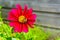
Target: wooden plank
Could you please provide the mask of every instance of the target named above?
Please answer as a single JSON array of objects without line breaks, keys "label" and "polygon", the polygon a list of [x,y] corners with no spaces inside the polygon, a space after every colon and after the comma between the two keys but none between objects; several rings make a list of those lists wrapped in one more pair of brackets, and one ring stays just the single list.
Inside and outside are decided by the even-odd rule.
[{"label": "wooden plank", "polygon": [[46,11],[53,12],[60,12],[60,6],[59,8],[60,4],[53,4],[43,3],[33,2],[32,1],[31,6],[34,10]]},{"label": "wooden plank", "polygon": [[[60,12],[51,12],[47,11],[35,10],[33,8],[33,12],[37,12],[44,13],[49,13],[52,14],[50,13],[55,14],[60,14]],[[8,10],[16,7],[2,7],[2,9],[7,9]],[[23,8],[22,10],[24,10]]]},{"label": "wooden plank", "polygon": [[51,27],[60,28],[60,15],[56,14],[52,14],[44,13],[36,13],[37,15],[37,19],[36,23],[40,25],[43,25]]},{"label": "wooden plank", "polygon": [[[60,28],[60,15],[58,14],[54,14],[44,13],[40,12],[42,13],[38,12],[33,12],[37,14],[37,17],[36,24],[41,25],[52,27],[56,28]],[[3,16],[1,17],[6,18],[7,17],[9,10],[5,9],[2,9],[2,14]]]},{"label": "wooden plank", "polygon": [[46,1],[42,0],[33,0],[31,1],[27,0],[29,1],[25,0],[26,1],[22,0],[8,0],[10,1],[5,1],[1,4],[4,6],[9,7],[15,7],[15,3],[16,5],[18,3],[22,5],[22,7],[26,4],[30,7],[31,7],[35,10],[45,11],[52,12],[60,12],[60,4],[59,0],[51,0],[53,1],[49,0],[44,0]]}]

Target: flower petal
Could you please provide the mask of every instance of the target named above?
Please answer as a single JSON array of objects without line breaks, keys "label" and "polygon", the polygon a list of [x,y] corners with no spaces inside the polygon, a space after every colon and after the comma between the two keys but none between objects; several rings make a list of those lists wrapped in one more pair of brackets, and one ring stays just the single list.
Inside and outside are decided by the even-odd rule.
[{"label": "flower petal", "polygon": [[32,11],[33,11],[31,7],[29,10],[28,9],[25,15],[26,17],[30,17],[32,15]]},{"label": "flower petal", "polygon": [[31,7],[28,12],[30,14],[32,14],[33,10]]},{"label": "flower petal", "polygon": [[31,16],[26,19],[30,20],[35,20],[36,18],[36,14],[32,14]]},{"label": "flower petal", "polygon": [[14,32],[22,32],[22,24],[21,24],[18,22],[10,22],[10,27],[11,25],[14,29]]},{"label": "flower petal", "polygon": [[28,32],[28,25],[27,24],[23,24],[23,32]]},{"label": "flower petal", "polygon": [[16,21],[17,21],[17,18],[11,13],[13,12],[9,12],[7,19],[9,20]]},{"label": "flower petal", "polygon": [[22,8],[20,4],[16,4],[16,8],[18,9],[19,15],[22,15]]},{"label": "flower petal", "polygon": [[13,9],[11,10],[12,14],[16,17],[19,17],[19,13],[17,9]]},{"label": "flower petal", "polygon": [[20,9],[21,11],[22,9],[22,8],[20,4],[16,4],[16,8]]},{"label": "flower petal", "polygon": [[36,18],[36,14],[31,14],[33,15],[28,18],[28,22],[26,22],[30,25],[29,26],[33,28],[33,26],[35,23]]},{"label": "flower petal", "polygon": [[36,21],[28,21],[28,25],[32,28],[33,28],[33,26],[35,22]]},{"label": "flower petal", "polygon": [[16,22],[11,22],[8,24],[12,27],[14,27],[15,23]]},{"label": "flower petal", "polygon": [[26,14],[28,9],[27,5],[25,5],[24,8],[23,15],[25,15]]},{"label": "flower petal", "polygon": [[31,19],[32,20],[28,20],[28,23],[33,24],[35,23],[35,20]]}]

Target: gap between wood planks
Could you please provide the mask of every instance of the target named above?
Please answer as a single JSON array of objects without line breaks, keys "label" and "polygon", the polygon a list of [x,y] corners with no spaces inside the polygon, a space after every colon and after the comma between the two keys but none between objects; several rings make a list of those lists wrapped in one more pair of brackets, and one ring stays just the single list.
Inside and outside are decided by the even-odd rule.
[{"label": "gap between wood planks", "polygon": [[[58,30],[60,30],[60,28],[49,27],[47,26],[35,24],[33,24],[44,28],[46,28]],[[10,20],[3,19],[3,21],[10,22]]]},{"label": "gap between wood planks", "polygon": [[[60,12],[55,12],[43,11],[37,10],[33,10],[33,12],[37,12],[44,13],[49,13],[52,14],[50,13],[54,14],[58,14],[56,13],[60,14]],[[12,7],[2,7],[2,9],[12,9]],[[22,10],[23,10],[23,9],[22,8]]]}]

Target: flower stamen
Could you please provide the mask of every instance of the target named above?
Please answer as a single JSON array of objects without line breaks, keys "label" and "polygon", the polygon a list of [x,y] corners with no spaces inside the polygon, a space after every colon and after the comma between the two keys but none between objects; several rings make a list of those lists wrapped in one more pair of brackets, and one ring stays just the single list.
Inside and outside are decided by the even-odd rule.
[{"label": "flower stamen", "polygon": [[25,16],[21,15],[23,16],[19,16],[18,21],[22,23],[23,23],[27,22],[27,18],[26,20]]}]

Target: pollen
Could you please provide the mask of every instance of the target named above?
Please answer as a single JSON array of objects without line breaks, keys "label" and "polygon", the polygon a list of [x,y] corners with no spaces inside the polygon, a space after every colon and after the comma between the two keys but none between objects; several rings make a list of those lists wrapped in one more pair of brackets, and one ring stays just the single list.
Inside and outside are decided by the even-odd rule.
[{"label": "pollen", "polygon": [[25,16],[19,16],[18,21],[22,23],[28,22],[27,21],[27,20]]}]

